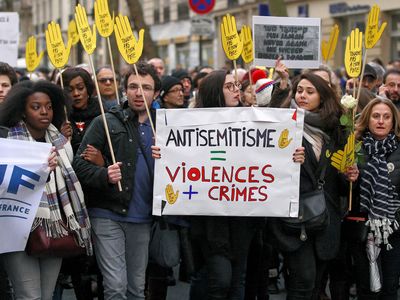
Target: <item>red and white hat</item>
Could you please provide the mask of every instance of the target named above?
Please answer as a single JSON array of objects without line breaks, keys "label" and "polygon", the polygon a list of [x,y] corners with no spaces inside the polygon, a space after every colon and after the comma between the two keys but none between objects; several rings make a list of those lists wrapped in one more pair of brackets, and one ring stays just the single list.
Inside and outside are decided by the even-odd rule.
[{"label": "red and white hat", "polygon": [[257,70],[253,72],[252,77],[253,83],[255,86],[256,101],[258,106],[266,106],[270,103],[272,95],[274,84],[276,82],[271,79],[268,79],[265,72],[261,70]]}]

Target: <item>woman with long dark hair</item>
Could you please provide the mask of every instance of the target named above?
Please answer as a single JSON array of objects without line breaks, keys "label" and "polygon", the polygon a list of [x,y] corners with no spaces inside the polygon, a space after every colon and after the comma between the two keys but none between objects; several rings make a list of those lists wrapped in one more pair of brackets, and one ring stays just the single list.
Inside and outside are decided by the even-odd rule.
[{"label": "woman with long dark hair", "polygon": [[[64,110],[65,100],[62,90],[56,85],[46,81],[33,82],[29,81],[24,81],[13,86],[6,99],[0,107],[0,125],[8,128],[4,137],[35,142],[42,142],[51,143],[55,149],[49,164],[51,170],[45,191],[46,197],[42,198],[31,230],[39,226],[43,227],[48,237],[59,238],[65,236],[70,231],[74,233],[80,246],[86,248],[87,254],[92,254],[92,247],[90,235],[90,224],[80,185],[70,163],[73,158],[72,148],[69,142],[59,131],[64,119]],[[14,288],[16,299],[40,299],[47,300],[51,299],[61,265],[62,257],[40,257],[28,256],[25,251],[2,254],[2,258],[7,272]]]},{"label": "woman with long dark hair", "polygon": [[[196,265],[196,275],[192,278],[191,299],[244,299],[244,286],[247,256],[250,243],[257,228],[264,220],[243,217],[205,216],[190,217],[191,225],[191,235]],[[240,107],[240,83],[236,82],[233,75],[223,71],[214,71],[204,78],[199,88],[197,107],[201,108],[232,107]],[[301,147],[295,150],[294,161],[300,163],[304,162],[304,149]],[[153,146],[153,157],[160,158],[159,148]]]},{"label": "woman with long dark hair", "polygon": [[287,299],[318,299],[323,274],[329,260],[333,259],[338,254],[340,237],[340,227],[342,214],[340,202],[340,196],[346,196],[348,188],[345,178],[351,181],[356,181],[359,172],[356,167],[349,168],[344,176],[340,175],[336,169],[331,166],[329,157],[335,150],[343,148],[345,141],[344,131],[340,126],[339,119],[343,112],[336,95],[324,79],[317,75],[310,73],[298,75],[293,85],[291,108],[300,108],[305,110],[303,145],[305,149],[305,163],[301,165],[300,178],[300,194],[314,191],[322,173],[325,172],[323,176],[326,206],[329,217],[329,222],[325,228],[316,232],[307,232],[306,236],[302,236],[299,229],[297,233],[290,230],[278,219],[270,219],[270,227],[277,245],[284,257],[285,273],[287,292]]}]

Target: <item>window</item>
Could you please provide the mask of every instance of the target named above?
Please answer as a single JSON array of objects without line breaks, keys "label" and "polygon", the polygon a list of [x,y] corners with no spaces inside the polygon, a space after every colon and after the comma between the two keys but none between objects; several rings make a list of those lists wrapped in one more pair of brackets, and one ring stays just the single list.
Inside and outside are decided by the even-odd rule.
[{"label": "window", "polygon": [[239,0],[228,0],[228,7],[235,6],[237,6],[239,4],[238,1]]},{"label": "window", "polygon": [[400,11],[393,15],[392,14],[391,27],[391,59],[400,59]]},{"label": "window", "polygon": [[170,0],[164,0],[163,15],[163,23],[166,23],[170,21]]},{"label": "window", "polygon": [[153,23],[155,24],[159,24],[160,22],[160,0],[154,0],[154,8],[153,15],[154,19]]},{"label": "window", "polygon": [[188,19],[189,17],[189,6],[187,1],[183,0],[179,0],[178,3],[178,18],[179,20]]},{"label": "window", "polygon": [[186,69],[189,67],[189,59],[190,55],[189,44],[187,43],[183,43],[185,44],[177,44],[176,47],[176,66],[179,67]]}]

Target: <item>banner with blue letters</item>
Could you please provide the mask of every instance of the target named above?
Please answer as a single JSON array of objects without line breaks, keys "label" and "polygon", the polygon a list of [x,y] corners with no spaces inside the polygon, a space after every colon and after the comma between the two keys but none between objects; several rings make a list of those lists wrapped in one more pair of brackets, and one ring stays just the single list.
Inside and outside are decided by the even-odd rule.
[{"label": "banner with blue letters", "polygon": [[0,253],[4,253],[24,250],[40,201],[43,195],[44,189],[48,176],[48,157],[51,150],[51,144],[7,139],[0,139],[1,142],[0,153]]}]

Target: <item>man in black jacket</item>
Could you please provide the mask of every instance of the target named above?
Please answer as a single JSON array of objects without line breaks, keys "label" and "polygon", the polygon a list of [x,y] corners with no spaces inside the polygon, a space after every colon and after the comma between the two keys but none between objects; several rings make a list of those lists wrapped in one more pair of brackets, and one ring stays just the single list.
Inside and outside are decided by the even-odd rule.
[{"label": "man in black jacket", "polygon": [[[145,105],[144,98],[149,108],[158,94],[160,87],[160,81],[151,65],[143,63],[137,63],[139,77],[131,68],[125,76],[125,87],[128,100],[125,108],[113,107],[106,115],[115,157],[117,162],[113,165],[101,116],[93,120],[74,159],[74,168],[86,192],[87,203],[92,225],[96,256],[101,271],[104,278],[105,299],[144,299],[145,274],[148,258],[148,248],[152,218],[153,162],[151,155],[151,148],[153,135]],[[98,166],[87,161],[81,155],[88,144],[92,145],[103,154],[105,166]],[[118,191],[117,182],[121,183],[122,191]]]}]

